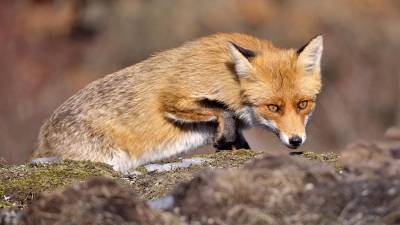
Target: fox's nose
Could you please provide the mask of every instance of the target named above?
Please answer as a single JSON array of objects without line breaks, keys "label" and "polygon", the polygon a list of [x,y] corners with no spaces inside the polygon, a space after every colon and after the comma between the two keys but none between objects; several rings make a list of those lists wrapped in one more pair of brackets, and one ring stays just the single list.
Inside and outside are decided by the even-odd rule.
[{"label": "fox's nose", "polygon": [[289,138],[289,144],[294,147],[299,147],[302,143],[302,138],[296,135]]}]

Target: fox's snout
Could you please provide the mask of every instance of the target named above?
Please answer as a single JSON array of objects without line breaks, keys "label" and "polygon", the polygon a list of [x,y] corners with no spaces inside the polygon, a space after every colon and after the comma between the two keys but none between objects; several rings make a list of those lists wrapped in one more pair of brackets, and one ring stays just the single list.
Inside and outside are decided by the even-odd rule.
[{"label": "fox's snout", "polygon": [[[262,125],[269,128],[269,129],[279,137],[280,141],[288,147],[292,149],[295,149],[299,147],[305,142],[306,138],[305,128],[305,124],[296,124],[299,126],[289,126],[291,131],[287,132],[288,129],[282,129],[282,128],[287,126],[282,126],[282,124],[278,124],[276,121],[264,119],[265,118],[261,118],[260,120]],[[298,128],[296,129],[293,128]]]},{"label": "fox's snout", "polygon": [[282,132],[279,132],[279,137],[281,141],[282,142],[288,147],[292,149],[295,149],[299,147],[304,143],[306,138],[305,135],[300,136],[298,135],[287,135]]},{"label": "fox's snout", "polygon": [[[258,119],[261,125],[268,128],[279,137],[280,141],[288,147],[294,149],[299,147],[305,142],[306,138],[305,126],[309,119],[304,120],[304,123],[301,122],[301,120],[294,119],[286,120],[282,120],[278,121],[264,118],[260,116]],[[293,117],[296,118],[298,117]]]},{"label": "fox's snout", "polygon": [[294,136],[293,136],[289,138],[289,142],[290,146],[294,147],[295,148],[296,148],[302,144],[303,143],[302,138],[296,135]]}]

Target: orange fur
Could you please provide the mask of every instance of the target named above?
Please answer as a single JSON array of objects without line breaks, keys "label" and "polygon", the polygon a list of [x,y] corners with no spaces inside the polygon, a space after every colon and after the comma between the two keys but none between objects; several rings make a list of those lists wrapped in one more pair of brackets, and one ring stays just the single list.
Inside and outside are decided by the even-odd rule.
[{"label": "orange fur", "polygon": [[[100,161],[111,164],[118,170],[125,171],[145,162],[170,156],[212,142],[223,125],[222,114],[224,110],[220,107],[209,107],[201,104],[204,99],[222,103],[238,117],[242,116],[245,109],[250,106],[257,118],[273,119],[281,130],[290,133],[300,132],[305,117],[313,106],[302,112],[296,112],[295,105],[300,100],[313,98],[321,89],[319,72],[305,75],[305,69],[298,63],[299,57],[295,50],[276,48],[268,41],[241,34],[217,34],[186,43],[180,47],[159,53],[144,61],[93,82],[62,104],[42,127],[39,137],[38,153],[52,154],[71,159]],[[250,61],[251,70],[247,76],[242,77],[235,73],[235,62],[232,58],[232,53],[229,47],[230,42],[256,52],[256,57]],[[272,114],[265,107],[269,104],[285,105],[282,114]],[[189,121],[188,123],[172,120],[175,119]]]}]

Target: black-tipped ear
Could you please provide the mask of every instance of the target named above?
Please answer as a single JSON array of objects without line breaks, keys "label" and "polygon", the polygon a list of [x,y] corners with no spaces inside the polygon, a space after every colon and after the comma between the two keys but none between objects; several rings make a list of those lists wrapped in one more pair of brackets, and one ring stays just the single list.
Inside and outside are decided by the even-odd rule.
[{"label": "black-tipped ear", "polygon": [[297,55],[300,55],[309,44],[310,46],[310,42],[311,44],[314,40],[318,39],[322,39],[322,35],[320,34],[318,35],[317,35],[312,38],[303,46],[296,51]]},{"label": "black-tipped ear", "polygon": [[304,68],[304,70],[308,73],[319,73],[320,71],[321,58],[323,50],[323,38],[320,34],[309,41],[306,45],[302,47],[297,51],[298,57],[298,65]]},{"label": "black-tipped ear", "polygon": [[309,43],[308,41],[307,43],[296,51],[297,55],[300,55]]},{"label": "black-tipped ear", "polygon": [[229,47],[229,51],[234,64],[234,66],[236,73],[239,77],[246,77],[251,70],[252,70],[252,66],[249,60],[250,59],[255,56],[255,53],[252,51],[241,47],[231,42],[230,42],[228,46]]},{"label": "black-tipped ear", "polygon": [[232,42],[230,42],[243,56],[249,60],[252,58],[254,58],[256,55],[257,54],[253,51],[242,47]]}]

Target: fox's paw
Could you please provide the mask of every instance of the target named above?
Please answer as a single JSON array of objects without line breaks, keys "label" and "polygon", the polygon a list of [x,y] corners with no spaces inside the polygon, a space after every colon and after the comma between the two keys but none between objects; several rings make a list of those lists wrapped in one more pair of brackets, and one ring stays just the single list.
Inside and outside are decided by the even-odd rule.
[{"label": "fox's paw", "polygon": [[230,142],[226,141],[225,137],[222,137],[220,138],[215,142],[213,146],[214,146],[215,149],[216,147],[217,152],[224,150],[231,150],[235,149],[234,146],[234,142]]},{"label": "fox's paw", "polygon": [[225,150],[229,150],[246,149],[250,149],[250,147],[246,140],[243,138],[238,138],[232,142],[233,141],[225,141],[227,140],[223,137],[219,138],[214,144],[214,148],[218,149],[217,150],[217,152]]},{"label": "fox's paw", "polygon": [[235,140],[234,144],[234,148],[237,149],[250,149],[250,147],[247,141],[243,138],[239,138]]}]

